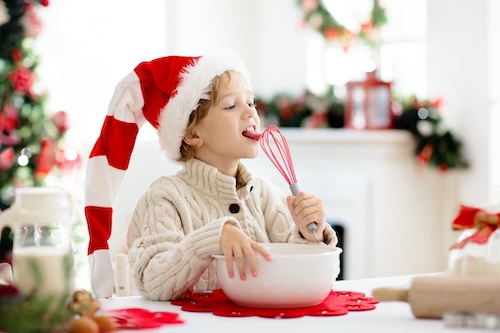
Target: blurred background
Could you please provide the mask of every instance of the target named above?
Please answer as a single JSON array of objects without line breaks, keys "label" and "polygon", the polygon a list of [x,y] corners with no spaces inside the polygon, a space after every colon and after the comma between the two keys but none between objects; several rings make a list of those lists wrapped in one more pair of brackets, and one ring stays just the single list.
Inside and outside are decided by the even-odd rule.
[{"label": "blurred background", "polygon": [[[404,164],[404,178],[384,178],[383,188],[410,188],[426,168],[432,170],[432,178],[425,180],[441,191],[437,207],[449,196],[447,215],[437,214],[439,233],[449,226],[449,220],[459,203],[477,205],[496,200],[500,178],[500,94],[500,40],[495,36],[500,27],[500,2],[493,0],[301,0],[167,0],[49,1],[0,0],[0,44],[3,48],[0,72],[6,78],[0,87],[3,127],[1,153],[3,207],[7,207],[14,187],[32,184],[55,183],[70,188],[81,207],[86,158],[99,134],[115,85],[140,62],[167,55],[201,55],[230,48],[239,52],[246,61],[264,122],[290,127],[289,136],[298,145],[327,131],[330,140],[326,147],[339,147],[341,142],[357,142],[366,146],[363,151],[347,147],[356,158],[375,142],[406,143],[402,155],[411,157],[411,163]],[[157,152],[154,130],[146,125],[140,132],[131,166],[117,203],[119,220],[126,221],[138,197],[159,174],[175,171],[175,166],[166,166]],[[35,131],[37,120],[33,117],[23,124],[32,142],[16,145],[4,138],[17,130],[4,124],[25,105],[52,120],[48,132],[53,141]],[[27,80],[25,76],[8,76],[20,68],[31,69],[34,95],[19,99],[22,92],[11,88]],[[366,215],[371,216],[376,201],[370,202],[375,182],[368,180],[366,187]],[[351,276],[381,275],[387,272],[353,270]],[[15,57],[10,42],[17,39],[24,51]],[[42,168],[37,164],[45,158],[32,159],[34,153],[53,158]],[[23,21],[21,32],[10,25],[16,17]],[[87,232],[83,223],[77,234],[84,240]],[[416,202],[412,210],[427,209]],[[82,221],[82,213],[78,208],[75,219]],[[332,213],[332,222],[337,223],[340,217]],[[384,164],[390,160],[378,154]],[[441,260],[432,269],[444,266]],[[337,163],[325,159],[317,163]],[[118,228],[124,233],[124,222]],[[114,246],[123,246],[120,239]]]}]

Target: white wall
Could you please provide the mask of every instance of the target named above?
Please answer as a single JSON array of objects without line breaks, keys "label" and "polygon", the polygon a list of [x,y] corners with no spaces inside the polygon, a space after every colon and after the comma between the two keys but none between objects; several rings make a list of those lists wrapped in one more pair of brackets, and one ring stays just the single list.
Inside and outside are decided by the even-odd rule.
[{"label": "white wall", "polygon": [[496,186],[493,195],[500,201],[500,123],[500,60],[500,39],[497,37],[500,30],[500,1],[489,0],[488,5],[488,19],[489,24],[488,35],[488,93],[490,122],[488,128],[490,145],[489,146],[490,165],[492,170],[491,177],[491,183]]},{"label": "white wall", "polygon": [[499,41],[497,36],[500,13],[498,1],[490,0],[433,0],[428,2],[429,29],[428,34],[428,76],[429,95],[434,96],[443,96],[447,102],[444,116],[447,123],[464,142],[464,151],[473,166],[464,175],[460,193],[461,200],[468,204],[481,204],[492,200],[494,186],[499,184],[500,166],[498,159],[500,145],[498,130],[500,128],[498,83],[500,72],[498,63]]},{"label": "white wall", "polygon": [[252,78],[252,84],[257,95],[267,98],[279,91],[299,93],[305,89],[305,51],[304,47],[305,39],[305,31],[300,24],[301,11],[293,0],[277,0],[269,1],[263,0],[241,1],[214,0],[210,1],[190,0],[168,1],[168,14],[167,18],[168,36],[168,53],[194,55],[215,52],[224,48],[231,48],[236,50],[244,57]]}]

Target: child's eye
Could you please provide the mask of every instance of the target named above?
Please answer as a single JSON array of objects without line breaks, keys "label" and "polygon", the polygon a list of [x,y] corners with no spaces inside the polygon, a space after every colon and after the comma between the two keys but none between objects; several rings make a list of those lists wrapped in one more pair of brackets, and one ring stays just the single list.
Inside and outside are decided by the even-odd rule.
[{"label": "child's eye", "polygon": [[225,108],[225,109],[230,110],[234,109],[235,107],[235,105],[231,105],[231,106]]}]

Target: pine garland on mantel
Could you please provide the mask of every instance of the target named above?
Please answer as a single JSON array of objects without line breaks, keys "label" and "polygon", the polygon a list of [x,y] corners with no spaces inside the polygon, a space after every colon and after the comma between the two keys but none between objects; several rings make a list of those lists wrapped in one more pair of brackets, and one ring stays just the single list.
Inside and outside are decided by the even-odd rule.
[{"label": "pine garland on mantel", "polygon": [[[462,142],[451,130],[445,127],[440,111],[442,100],[438,98],[431,100],[421,100],[414,96],[393,96],[391,108],[395,118],[391,129],[405,130],[411,133],[415,141],[415,157],[417,162],[422,165],[426,165],[444,172],[450,169],[461,169],[468,168],[469,164],[462,152]],[[344,128],[345,105],[343,100],[336,98],[331,93],[320,97],[307,92],[297,97],[282,93],[278,93],[269,100],[257,99],[257,106],[263,123],[273,124],[283,127],[323,128]]]}]

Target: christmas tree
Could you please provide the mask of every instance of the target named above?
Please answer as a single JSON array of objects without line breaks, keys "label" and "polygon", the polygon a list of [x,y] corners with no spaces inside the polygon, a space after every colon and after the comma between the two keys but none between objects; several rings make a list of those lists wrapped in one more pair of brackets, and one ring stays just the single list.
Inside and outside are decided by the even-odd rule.
[{"label": "christmas tree", "polygon": [[[61,147],[61,142],[68,128],[67,114],[63,111],[54,112],[49,115],[46,109],[47,94],[40,86],[37,75],[37,69],[39,62],[35,47],[35,41],[41,30],[41,22],[35,10],[49,5],[49,0],[0,0],[0,211],[11,205],[16,187],[45,185],[47,176],[51,173],[74,167],[79,160],[78,156],[69,156]],[[0,261],[11,246],[10,231],[5,227],[0,242]]]}]

